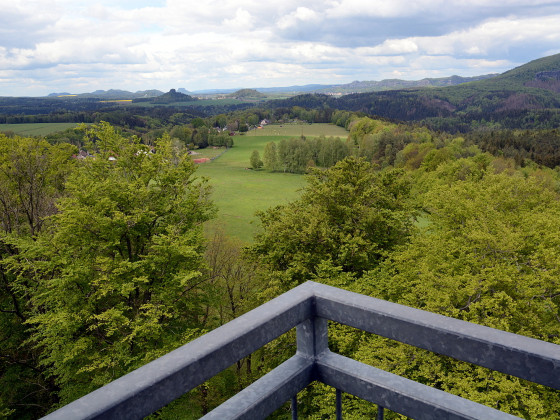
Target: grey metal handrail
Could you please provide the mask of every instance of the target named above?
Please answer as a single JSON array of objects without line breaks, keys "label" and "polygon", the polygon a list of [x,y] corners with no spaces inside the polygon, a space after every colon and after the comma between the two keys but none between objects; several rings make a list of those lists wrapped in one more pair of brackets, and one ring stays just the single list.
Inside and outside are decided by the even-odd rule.
[{"label": "grey metal handrail", "polygon": [[291,329],[297,326],[297,351],[295,355],[206,415],[204,419],[264,418],[293,397],[310,383],[316,380],[384,407],[416,419],[440,418],[459,419],[511,419],[516,417],[355,361],[331,352],[328,348],[327,320],[331,320],[405,343],[555,388],[560,390],[560,346],[400,305],[312,282],[307,282],[205,335],[165,355],[48,415],[44,419],[137,419],[152,413]]}]

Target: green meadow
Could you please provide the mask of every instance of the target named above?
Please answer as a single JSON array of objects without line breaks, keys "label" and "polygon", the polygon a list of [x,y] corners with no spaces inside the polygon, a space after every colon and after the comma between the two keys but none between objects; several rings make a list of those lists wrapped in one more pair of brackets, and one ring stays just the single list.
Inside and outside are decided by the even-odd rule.
[{"label": "green meadow", "polygon": [[[348,136],[348,132],[344,128],[330,124],[321,124],[289,123],[287,124],[277,124],[267,125],[262,128],[249,131],[245,136],[254,137],[266,137],[281,136],[281,138],[298,136],[315,137],[323,135],[327,137],[331,136],[345,138]],[[272,140],[268,139],[265,143]]]},{"label": "green meadow", "polygon": [[[249,244],[258,229],[258,220],[254,212],[277,205],[286,203],[298,198],[301,188],[306,184],[304,175],[271,172],[264,170],[251,170],[249,162],[252,151],[256,149],[262,155],[266,143],[296,136],[303,135],[311,137],[320,135],[345,137],[349,134],[342,128],[328,124],[303,124],[299,125],[269,125],[261,129],[251,131],[245,135],[235,136],[233,147],[211,162],[199,164],[198,175],[208,177],[213,189],[213,200],[218,210],[218,217],[210,223],[209,228],[222,228],[228,236],[236,237]],[[207,149],[192,157],[206,157],[205,153],[215,154],[217,149]]]},{"label": "green meadow", "polygon": [[79,124],[75,123],[29,123],[25,124],[0,124],[0,132],[12,132],[17,135],[24,136],[42,136],[65,130],[67,129],[76,127]]}]

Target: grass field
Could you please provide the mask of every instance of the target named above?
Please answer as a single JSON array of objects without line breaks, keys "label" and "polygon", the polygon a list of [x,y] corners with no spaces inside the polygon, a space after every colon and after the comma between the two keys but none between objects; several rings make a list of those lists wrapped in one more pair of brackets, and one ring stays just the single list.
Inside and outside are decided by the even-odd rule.
[{"label": "grass field", "polygon": [[264,126],[262,129],[251,130],[245,135],[258,137],[265,136],[274,136],[291,137],[304,135],[310,137],[323,135],[327,137],[331,136],[345,138],[348,136],[348,131],[341,127],[330,124],[273,124]]},{"label": "grass field", "polygon": [[209,147],[207,148],[193,151],[192,155],[191,155],[193,159],[200,158],[208,158],[213,159],[228,151],[224,148],[217,148]]},{"label": "grass field", "polygon": [[51,134],[56,132],[63,131],[69,128],[73,128],[77,126],[77,123],[31,123],[27,124],[0,124],[0,132],[5,132],[9,131],[13,132],[17,135],[24,136],[41,136]]},{"label": "grass field", "polygon": [[[234,146],[218,158],[209,163],[199,164],[198,175],[208,177],[213,188],[213,200],[218,209],[217,219],[211,222],[209,226],[221,226],[228,235],[236,237],[248,243],[252,242],[253,236],[258,228],[258,220],[255,216],[255,211],[264,210],[273,206],[290,202],[298,198],[300,189],[305,185],[305,177],[297,174],[273,173],[263,170],[256,171],[248,169],[250,157],[253,150],[259,150],[261,157],[266,143],[301,134],[302,126],[306,136],[335,135],[346,137],[347,133],[344,129],[327,124],[299,125],[297,126],[285,126],[271,125],[259,130],[254,130],[246,135],[234,137]],[[195,157],[205,157],[205,152],[201,149],[201,154]]]}]

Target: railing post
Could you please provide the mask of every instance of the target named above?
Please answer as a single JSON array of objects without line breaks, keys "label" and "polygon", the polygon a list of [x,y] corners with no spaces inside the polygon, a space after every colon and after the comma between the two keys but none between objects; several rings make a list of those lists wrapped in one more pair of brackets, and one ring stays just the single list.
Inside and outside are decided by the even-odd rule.
[{"label": "railing post", "polygon": [[291,398],[291,408],[292,420],[298,420],[297,399],[297,395]]},{"label": "railing post", "polygon": [[377,410],[377,415],[376,420],[383,420],[384,418],[384,407],[378,405]]},{"label": "railing post", "polygon": [[[296,330],[297,354],[303,357],[316,360],[320,354],[328,349],[328,333],[327,320],[323,318],[312,317],[297,325]],[[292,420],[297,419],[297,411],[294,418],[294,407],[295,405],[292,397]],[[316,378],[316,373],[312,374],[314,381]]]},{"label": "railing post", "polygon": [[327,320],[323,318],[315,317],[306,320],[296,327],[297,339],[297,353],[305,357],[317,358],[323,351],[328,350],[328,341]]},{"label": "railing post", "polygon": [[337,389],[336,390],[336,420],[342,420],[342,399],[341,390]]}]

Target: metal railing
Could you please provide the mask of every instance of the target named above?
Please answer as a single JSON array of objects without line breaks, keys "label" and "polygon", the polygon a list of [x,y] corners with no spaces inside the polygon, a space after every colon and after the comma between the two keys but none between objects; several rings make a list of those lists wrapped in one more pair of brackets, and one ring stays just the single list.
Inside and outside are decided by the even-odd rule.
[{"label": "metal railing", "polygon": [[[401,377],[331,352],[328,347],[327,319],[362,330],[551,387],[560,390],[560,346],[392,303],[312,282],[307,282],[205,335],[165,355],[48,415],[45,419],[138,419],[156,411],[296,326],[297,351],[295,355],[206,415],[203,419],[247,419],[264,418],[291,399],[294,403],[296,394],[313,381],[320,381],[337,389],[336,406],[337,418],[341,418],[341,392],[348,393],[379,405],[378,418],[383,417],[383,407],[416,419],[511,419],[517,417]],[[292,416],[297,419],[297,406],[293,403]]]}]

